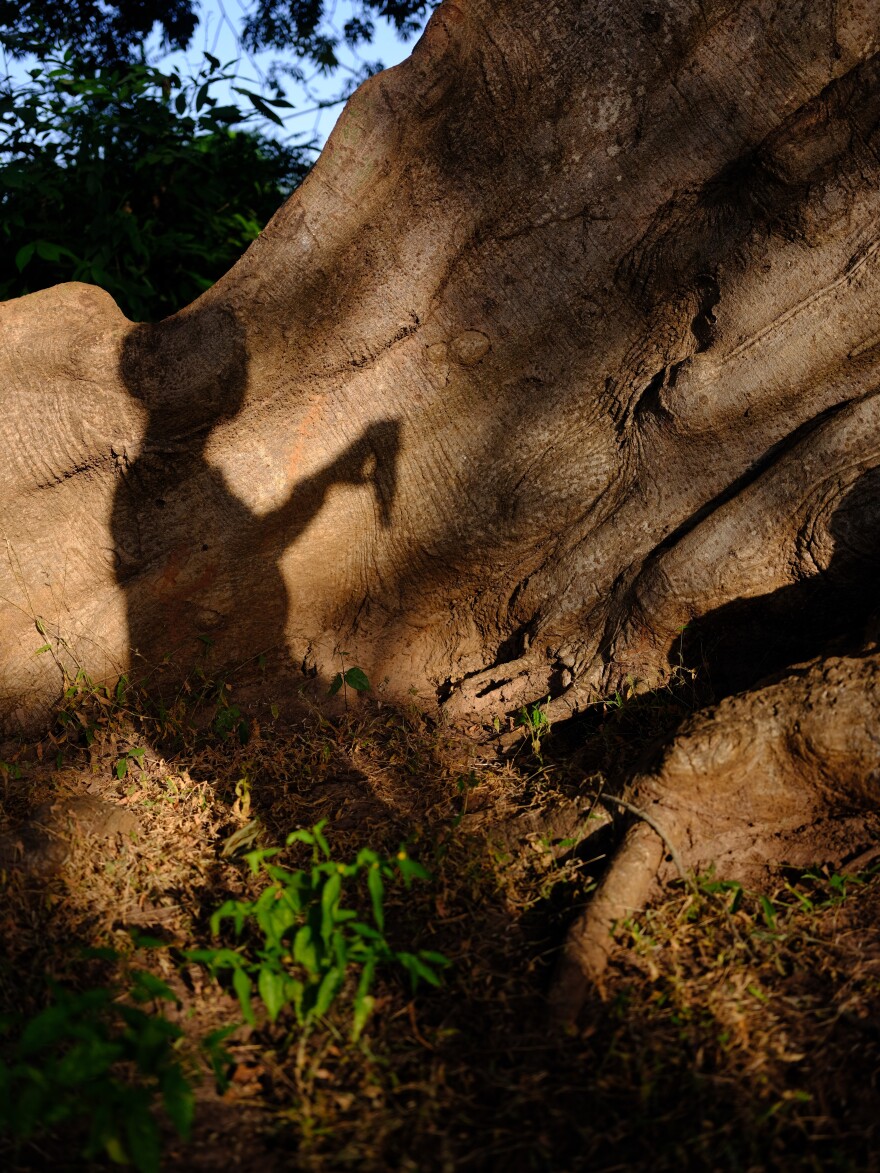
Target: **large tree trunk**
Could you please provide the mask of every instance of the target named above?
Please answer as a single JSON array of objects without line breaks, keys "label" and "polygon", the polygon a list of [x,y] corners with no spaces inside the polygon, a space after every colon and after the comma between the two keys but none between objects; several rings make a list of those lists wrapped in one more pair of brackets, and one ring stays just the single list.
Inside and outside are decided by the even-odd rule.
[{"label": "large tree trunk", "polygon": [[[317,167],[228,276],[185,311],[154,327],[126,322],[108,296],[82,285],[61,286],[0,308],[3,417],[0,704],[7,728],[35,722],[58,694],[62,667],[95,676],[154,673],[167,658],[185,669],[207,639],[220,665],[266,656],[272,674],[326,688],[343,648],[385,694],[488,718],[550,695],[555,717],[573,711],[630,677],[653,687],[679,658],[710,672],[717,695],[740,693],[723,763],[707,747],[729,711],[684,730],[647,789],[655,796],[690,787],[701,801],[666,803],[685,863],[704,862],[751,803],[767,825],[802,826],[837,799],[873,799],[878,755],[873,659],[863,655],[876,602],[880,413],[880,7],[872,0],[558,0],[444,0],[410,61],[367,82],[350,102]],[[830,738],[808,770],[791,767],[800,709],[821,694],[827,665],[784,675],[793,664],[833,654],[835,704],[822,709]],[[753,797],[777,770],[780,805]],[[784,673],[778,696],[752,687],[769,672]],[[659,849],[650,849],[632,891],[641,892]],[[696,817],[717,819],[712,834],[692,834]],[[832,741],[848,764],[822,766]],[[856,726],[851,754],[833,732]],[[706,783],[682,782],[682,760]]]}]

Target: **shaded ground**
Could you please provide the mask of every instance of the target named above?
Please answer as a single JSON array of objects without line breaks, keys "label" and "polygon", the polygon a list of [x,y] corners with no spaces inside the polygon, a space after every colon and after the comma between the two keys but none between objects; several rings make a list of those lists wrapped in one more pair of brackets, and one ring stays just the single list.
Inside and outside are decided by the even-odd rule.
[{"label": "shaded ground", "polygon": [[[221,1094],[203,1069],[193,1138],[185,1144],[166,1128],[163,1169],[209,1170],[696,1169],[880,1169],[877,1114],[880,1047],[880,883],[871,854],[852,862],[853,878],[818,870],[789,876],[767,900],[707,877],[669,889],[647,913],[620,926],[604,992],[588,1005],[577,1031],[560,1038],[547,1026],[546,993],[564,930],[597,880],[618,832],[602,802],[663,732],[674,727],[689,707],[688,684],[647,697],[619,697],[570,727],[547,731],[533,717],[532,736],[499,757],[411,715],[350,694],[348,710],[332,721],[315,713],[282,728],[239,711],[232,688],[202,679],[159,716],[147,717],[133,696],[106,695],[81,683],[68,698],[67,713],[43,743],[3,749],[3,942],[0,982],[1,1013],[33,1015],[45,1002],[49,977],[80,989],[111,982],[117,967],[145,967],[168,982],[180,1001],[165,1013],[185,1030],[184,1051],[208,1032],[241,1019],[237,1001],[180,951],[210,942],[209,916],[224,900],[257,891],[242,854],[255,843],[279,844],[290,830],[324,820],[335,859],[348,860],[364,845],[393,854],[404,841],[434,879],[386,894],[387,934],[397,948],[441,950],[452,962],[442,989],[412,991],[396,972],[379,973],[375,1012],[359,1043],[349,1042],[350,988],[305,1039],[290,1018],[237,1031],[227,1043],[229,1087]],[[48,1132],[4,1158],[16,1170],[86,1169],[75,1134]],[[81,956],[85,945],[113,948],[121,962]],[[134,950],[132,930],[164,943]]]}]

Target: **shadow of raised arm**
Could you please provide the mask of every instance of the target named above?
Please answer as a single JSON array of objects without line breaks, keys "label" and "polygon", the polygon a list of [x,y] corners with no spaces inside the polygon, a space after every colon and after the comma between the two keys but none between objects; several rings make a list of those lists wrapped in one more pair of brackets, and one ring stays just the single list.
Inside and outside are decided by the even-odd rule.
[{"label": "shadow of raised arm", "polygon": [[302,534],[320,510],[331,487],[336,484],[372,486],[380,522],[383,528],[390,528],[392,511],[397,491],[397,465],[400,449],[400,423],[396,420],[383,420],[370,425],[356,440],[329,464],[296,484],[286,502],[262,518],[260,524],[264,531],[278,535],[285,545],[290,545]]}]

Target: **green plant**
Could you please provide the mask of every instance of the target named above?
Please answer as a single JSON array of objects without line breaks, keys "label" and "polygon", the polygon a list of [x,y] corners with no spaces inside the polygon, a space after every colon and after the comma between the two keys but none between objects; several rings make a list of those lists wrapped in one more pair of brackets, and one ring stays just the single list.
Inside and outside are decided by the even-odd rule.
[{"label": "green plant", "polygon": [[608,709],[622,710],[628,702],[632,700],[636,695],[636,680],[631,676],[627,676],[622,689],[616,689],[613,695],[609,695],[600,702]]},{"label": "green plant", "polygon": [[125,754],[118,759],[115,766],[115,772],[118,779],[121,780],[127,775],[130,765],[135,764],[143,768],[143,758],[145,751],[143,747],[135,747],[125,752]]},{"label": "green plant", "polygon": [[820,908],[838,905],[846,899],[850,889],[864,885],[878,870],[876,864],[861,873],[854,874],[833,872],[828,869],[815,869],[803,872],[798,878],[797,887],[786,881],[785,888],[798,902],[801,907],[810,912]]},{"label": "green plant", "polygon": [[479,785],[480,779],[472,769],[465,778],[464,774],[456,780],[456,789],[462,800],[461,807],[458,814],[453,819],[452,824],[453,828],[458,827],[467,813],[470,793]]},{"label": "green plant", "polygon": [[[121,1001],[113,989],[99,988],[76,992],[54,985],[49,1005],[29,1020],[6,1018],[0,1021],[0,1130],[21,1144],[69,1124],[84,1131],[81,1155],[90,1160],[104,1153],[117,1163],[132,1163],[140,1173],[158,1173],[160,1162],[160,1134],[152,1108],[158,1099],[181,1138],[189,1137],[193,1116],[193,1091],[179,1056],[180,1029],[159,1013],[149,1013],[134,1003],[176,1001],[173,992],[159,979],[146,971],[134,971],[127,1001]],[[216,1059],[217,1040],[209,1040],[212,1061]]]},{"label": "green plant", "polygon": [[[536,757],[540,758],[541,742],[548,735],[550,728],[550,722],[541,704],[535,704],[530,707],[525,705],[521,707],[517,720],[517,724],[525,728],[530,738],[532,750]],[[549,695],[543,704],[547,704],[550,699]]]},{"label": "green plant", "polygon": [[[89,59],[108,64],[135,58],[144,51],[144,42],[158,23],[165,45],[179,50],[191,47],[192,37],[202,14],[197,0],[70,0],[62,5],[55,0],[1,0],[0,5],[0,46],[20,55],[48,35],[73,44]],[[287,72],[297,76],[301,68],[290,64],[291,55],[312,64],[325,76],[339,68],[340,42],[351,49],[373,41],[376,16],[391,21],[398,35],[407,40],[419,31],[425,15],[439,0],[358,0],[341,30],[333,20],[337,7],[328,0],[296,0],[295,4],[277,0],[261,0],[256,4],[241,7],[245,16],[237,35],[250,51],[285,50]],[[381,63],[374,63],[371,69],[381,68]]]},{"label": "green plant", "polygon": [[371,687],[368,677],[360,667],[355,666],[345,669],[344,657],[347,653],[340,653],[342,671],[334,676],[328,689],[328,696],[335,696],[342,688],[345,702],[347,708],[347,690],[349,686],[357,692],[364,692],[369,691]]},{"label": "green plant", "polygon": [[239,705],[229,704],[225,697],[218,706],[213,723],[214,730],[221,738],[225,739],[235,732],[241,745],[246,745],[250,737],[250,726],[247,720],[243,717]]},{"label": "green plant", "polygon": [[[407,971],[414,990],[421,980],[435,986],[442,984],[439,971],[449,963],[442,954],[424,950],[410,952],[393,949],[385,935],[385,892],[387,882],[400,878],[408,889],[414,879],[427,880],[430,874],[402,848],[392,861],[364,847],[351,864],[333,861],[321,821],[310,830],[297,830],[287,837],[287,846],[300,842],[312,848],[312,868],[290,871],[271,862],[281,849],[258,849],[245,855],[252,872],[271,881],[255,901],[228,900],[211,917],[211,932],[218,937],[224,920],[232,920],[237,938],[250,929],[252,944],[188,951],[187,958],[204,963],[212,972],[231,971],[233,987],[247,1022],[257,1021],[252,1003],[255,988],[272,1023],[291,1006],[300,1025],[307,1026],[326,1013],[340,994],[350,973],[359,972],[352,1002],[352,1038],[358,1039],[375,1004],[370,992],[377,966],[394,964]],[[362,880],[366,883],[373,923],[360,919],[355,909],[343,905],[343,893]]]},{"label": "green plant", "polygon": [[14,781],[18,780],[23,776],[21,768],[17,763],[0,760],[0,775],[5,780],[9,780]]}]

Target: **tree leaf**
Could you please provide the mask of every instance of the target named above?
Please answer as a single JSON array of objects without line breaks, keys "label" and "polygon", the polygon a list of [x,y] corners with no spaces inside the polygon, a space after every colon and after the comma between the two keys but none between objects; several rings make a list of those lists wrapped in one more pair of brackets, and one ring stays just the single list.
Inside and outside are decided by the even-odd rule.
[{"label": "tree leaf", "polygon": [[36,250],[36,242],[32,242],[20,248],[16,254],[15,259],[15,264],[18,271],[22,272],[32,258]]},{"label": "tree leaf", "polygon": [[261,96],[241,87],[233,86],[232,89],[236,92],[241,94],[247,98],[258,112],[281,127],[284,127],[283,119],[274,111],[271,108]]},{"label": "tree leaf", "polygon": [[239,122],[243,120],[242,112],[236,106],[230,105],[216,107],[210,111],[209,117],[217,122],[230,123]]},{"label": "tree leaf", "polygon": [[348,685],[357,691],[369,691],[371,686],[368,678],[361,668],[355,666],[348,669],[345,674],[345,680]]},{"label": "tree leaf", "polygon": [[242,967],[237,967],[233,974],[233,986],[238,997],[245,1020],[251,1025],[256,1025],[256,1020],[251,1001],[252,982]]},{"label": "tree leaf", "polygon": [[75,256],[70,250],[63,246],[42,240],[35,242],[37,255],[42,259],[49,261],[56,262],[63,256],[76,260]]},{"label": "tree leaf", "polygon": [[260,996],[266,1008],[270,1021],[275,1022],[279,1014],[286,1004],[285,990],[286,984],[286,975],[273,968],[268,964],[264,964],[260,970],[258,981],[258,988]]}]

